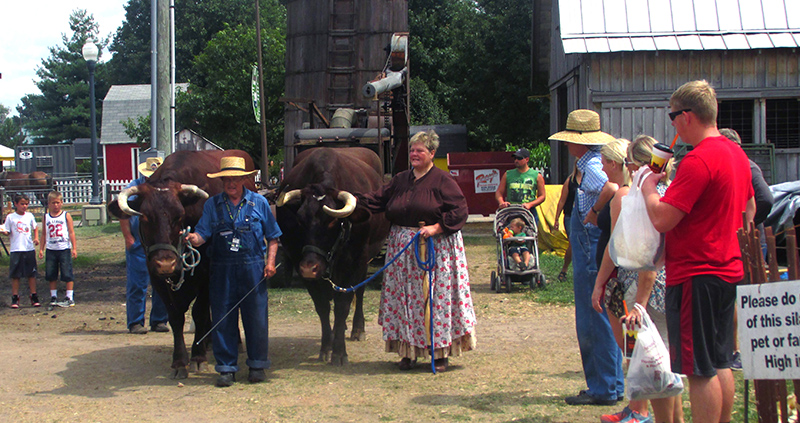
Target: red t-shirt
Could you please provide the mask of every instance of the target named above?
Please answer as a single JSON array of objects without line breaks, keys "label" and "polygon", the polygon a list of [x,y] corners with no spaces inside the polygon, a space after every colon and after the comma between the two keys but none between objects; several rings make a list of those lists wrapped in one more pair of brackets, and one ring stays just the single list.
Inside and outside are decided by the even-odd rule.
[{"label": "red t-shirt", "polygon": [[698,275],[713,275],[731,283],[738,282],[744,277],[737,232],[742,225],[742,213],[746,208],[748,199],[754,195],[748,158],[740,147],[726,138],[721,136],[706,138],[681,160],[674,180],[661,200],[688,214],[672,230],[666,233],[666,286],[679,285]]}]

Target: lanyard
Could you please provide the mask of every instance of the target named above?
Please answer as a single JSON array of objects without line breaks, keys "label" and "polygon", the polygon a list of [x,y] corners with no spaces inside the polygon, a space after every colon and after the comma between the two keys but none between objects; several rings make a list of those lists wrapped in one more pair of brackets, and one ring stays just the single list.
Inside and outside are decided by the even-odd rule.
[{"label": "lanyard", "polygon": [[234,216],[231,210],[227,199],[224,201],[229,216],[231,219],[233,224],[235,225],[235,222],[243,207],[245,200],[243,195],[237,207],[236,216]]}]

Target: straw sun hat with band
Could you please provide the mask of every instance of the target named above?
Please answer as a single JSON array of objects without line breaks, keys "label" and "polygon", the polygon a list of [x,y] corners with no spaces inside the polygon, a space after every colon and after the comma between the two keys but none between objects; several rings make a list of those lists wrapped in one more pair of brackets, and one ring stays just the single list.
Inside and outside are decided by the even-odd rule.
[{"label": "straw sun hat with band", "polygon": [[230,157],[222,157],[220,161],[220,172],[207,174],[207,177],[212,178],[229,177],[246,176],[251,175],[257,172],[257,170],[247,171],[246,168],[245,159],[241,157]]},{"label": "straw sun hat with band", "polygon": [[579,109],[571,112],[568,116],[565,130],[552,135],[549,140],[561,141],[588,146],[595,145],[604,145],[616,138],[601,131],[599,114],[594,111],[583,109]]},{"label": "straw sun hat with band", "polygon": [[144,176],[149,178],[163,162],[163,159],[160,157],[148,157],[146,161],[138,165],[138,171]]}]

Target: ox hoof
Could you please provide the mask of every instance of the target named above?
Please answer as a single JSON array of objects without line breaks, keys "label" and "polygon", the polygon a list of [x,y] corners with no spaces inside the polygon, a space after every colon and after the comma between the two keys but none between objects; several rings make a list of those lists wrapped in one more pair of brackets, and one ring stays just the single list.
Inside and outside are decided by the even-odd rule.
[{"label": "ox hoof", "polygon": [[318,360],[321,362],[330,362],[331,360],[332,355],[332,351],[321,351],[319,355]]},{"label": "ox hoof", "polygon": [[352,330],[350,340],[353,341],[365,341],[366,339],[366,332],[363,330]]},{"label": "ox hoof", "polygon": [[180,368],[173,369],[172,378],[173,379],[187,379],[188,377],[188,371],[187,367],[178,367]]},{"label": "ox hoof", "polygon": [[349,364],[348,357],[347,355],[333,355],[331,358],[330,364],[334,366],[343,366]]},{"label": "ox hoof", "polygon": [[189,373],[203,373],[208,372],[208,363],[206,362],[200,362],[192,361],[189,365]]}]

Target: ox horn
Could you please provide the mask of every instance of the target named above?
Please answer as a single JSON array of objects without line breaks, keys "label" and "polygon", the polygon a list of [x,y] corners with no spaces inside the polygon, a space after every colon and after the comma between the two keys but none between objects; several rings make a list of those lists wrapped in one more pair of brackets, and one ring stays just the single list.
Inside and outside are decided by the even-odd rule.
[{"label": "ox horn", "polygon": [[209,198],[209,194],[195,185],[187,184],[181,184],[180,192],[187,195],[192,196],[197,196],[201,198],[201,199],[205,199]]},{"label": "ox horn", "polygon": [[352,214],[355,209],[356,204],[357,200],[355,196],[350,193],[346,191],[340,191],[337,197],[340,201],[344,201],[345,205],[341,209],[335,210],[330,208],[326,206],[322,206],[325,213],[331,216],[339,218],[343,218],[347,217]]},{"label": "ox horn", "polygon": [[129,196],[136,195],[139,191],[138,185],[133,187],[127,188],[120,192],[117,199],[118,204],[121,210],[125,213],[132,216],[143,216],[140,212],[132,209],[128,204],[128,200]]},{"label": "ox horn", "polygon": [[296,189],[290,191],[281,193],[278,198],[276,202],[276,206],[279,207],[283,206],[286,203],[292,200],[301,196],[301,189]]}]

